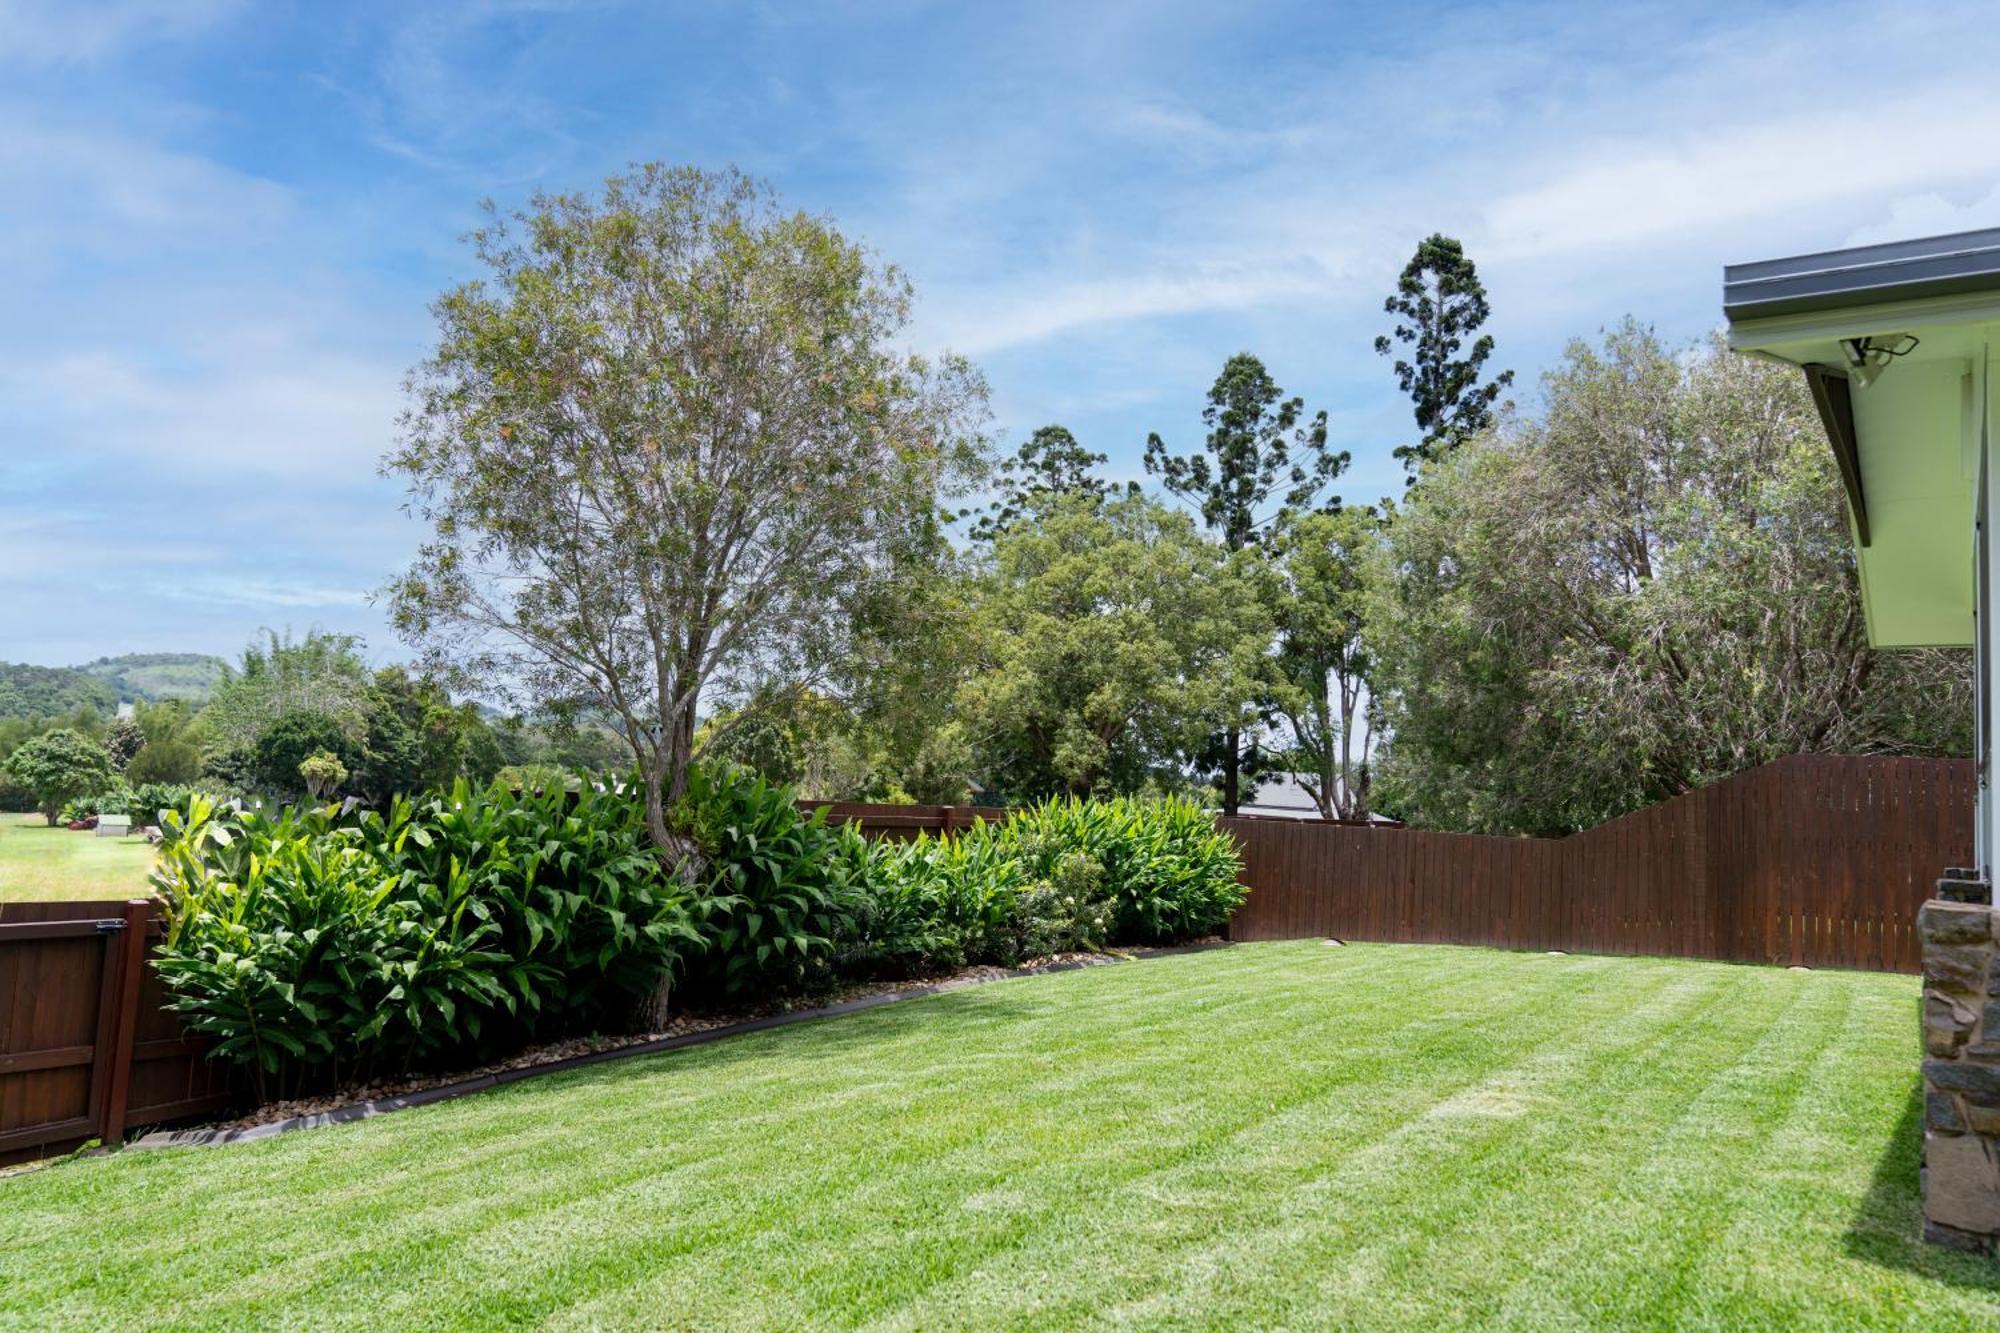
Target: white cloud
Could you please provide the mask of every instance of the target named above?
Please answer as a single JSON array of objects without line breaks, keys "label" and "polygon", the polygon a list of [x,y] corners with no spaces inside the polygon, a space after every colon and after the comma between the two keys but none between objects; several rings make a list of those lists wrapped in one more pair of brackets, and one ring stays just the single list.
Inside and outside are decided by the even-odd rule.
[{"label": "white cloud", "polygon": [[223,340],[223,346],[197,363],[157,369],[115,352],[82,352],[14,363],[0,371],[0,389],[21,419],[61,422],[66,433],[127,461],[293,479],[317,478],[332,491],[349,488],[356,477],[368,479],[394,437],[394,422],[401,405],[398,368],[364,361],[312,345],[251,348]]},{"label": "white cloud", "polygon": [[235,171],[210,159],[123,134],[77,125],[58,125],[18,103],[0,105],[0,221],[9,236],[0,264],[45,266],[62,255],[119,256],[194,248],[213,254],[219,246],[237,247],[265,242],[294,219],[292,191],[274,182]]},{"label": "white cloud", "polygon": [[370,600],[367,590],[315,583],[310,581],[274,579],[250,574],[212,573],[197,577],[155,581],[152,586],[153,594],[178,601],[280,612],[313,609],[365,608]]},{"label": "white cloud", "polygon": [[1115,277],[1085,278],[1022,291],[953,292],[926,311],[923,332],[954,349],[974,356],[1043,340],[1089,325],[1219,310],[1232,310],[1307,299],[1328,291],[1330,275],[1310,256],[1298,256],[1287,261],[1261,266],[1209,264],[1178,273],[1148,269]]},{"label": "white cloud", "polygon": [[139,45],[184,38],[207,29],[241,7],[241,0],[100,0],[96,3],[81,3],[77,0],[0,0],[0,63],[45,63],[61,65],[96,61]]},{"label": "white cloud", "polygon": [[1894,198],[1889,201],[1886,215],[1880,222],[1855,228],[1843,238],[1842,245],[1855,246],[2000,226],[2000,186],[1995,186],[1962,204],[1954,203],[1943,194],[1936,191]]},{"label": "white cloud", "polygon": [[1680,237],[1757,218],[1784,217],[1846,201],[1874,202],[1922,186],[1991,181],[2000,174],[2000,140],[1980,132],[1938,132],[1936,125],[1974,127],[2000,119],[2000,89],[1982,84],[1957,89],[1930,87],[1920,95],[1859,97],[1810,114],[1743,120],[1724,128],[1702,125],[1678,132],[1671,125],[1644,135],[1590,139],[1570,151],[1571,163],[1549,179],[1502,196],[1483,212],[1484,254],[1495,260],[1613,250],[1623,252],[1660,237]]}]

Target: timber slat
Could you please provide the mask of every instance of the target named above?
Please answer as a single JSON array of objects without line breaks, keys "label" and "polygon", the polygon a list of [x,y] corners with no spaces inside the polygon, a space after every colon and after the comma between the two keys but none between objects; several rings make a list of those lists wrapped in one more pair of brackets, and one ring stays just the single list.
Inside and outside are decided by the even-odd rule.
[{"label": "timber slat", "polygon": [[1498,837],[1269,819],[1223,819],[1243,853],[1242,879],[1253,891],[1229,926],[1233,939],[1342,938],[1710,958],[1731,961],[1912,972],[1920,968],[1913,918],[1942,868],[1971,860],[1974,776],[1968,760],[1796,755],[1562,839]]}]

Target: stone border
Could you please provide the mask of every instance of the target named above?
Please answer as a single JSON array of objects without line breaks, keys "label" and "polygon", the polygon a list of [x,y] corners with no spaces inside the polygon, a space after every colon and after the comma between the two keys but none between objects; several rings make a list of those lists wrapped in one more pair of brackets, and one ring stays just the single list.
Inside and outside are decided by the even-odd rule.
[{"label": "stone border", "polygon": [[[331,1110],[235,1129],[156,1131],[122,1145],[126,1150],[224,1146],[257,1141],[295,1132],[342,1124],[467,1096],[498,1087],[594,1065],[647,1055],[667,1053],[728,1038],[855,1013],[887,1005],[1021,978],[1098,967],[1107,963],[1067,961],[1011,970],[1004,976],[932,984],[877,994],[822,1007],[792,1011],[698,1031],[496,1072],[408,1093],[350,1104]],[[1107,956],[1109,963],[1144,960],[1231,947],[1227,940],[1192,945],[1131,950]]]}]

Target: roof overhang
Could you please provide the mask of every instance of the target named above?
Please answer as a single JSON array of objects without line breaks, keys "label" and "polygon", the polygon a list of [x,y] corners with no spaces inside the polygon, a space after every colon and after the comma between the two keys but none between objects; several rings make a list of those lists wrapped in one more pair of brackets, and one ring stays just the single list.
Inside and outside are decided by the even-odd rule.
[{"label": "roof overhang", "polygon": [[1724,306],[1732,348],[1802,367],[1839,468],[1858,554],[1870,642],[1883,647],[1968,644],[1973,641],[1973,520],[1978,461],[1987,430],[1989,360],[2000,329],[2000,229],[1729,266],[1725,271]]}]

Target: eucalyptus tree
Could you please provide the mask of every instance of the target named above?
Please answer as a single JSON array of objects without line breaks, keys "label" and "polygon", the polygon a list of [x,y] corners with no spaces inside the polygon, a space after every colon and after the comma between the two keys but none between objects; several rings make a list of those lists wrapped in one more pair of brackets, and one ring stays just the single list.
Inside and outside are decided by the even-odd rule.
[{"label": "eucalyptus tree", "polygon": [[[1325,490],[1347,468],[1349,453],[1328,449],[1327,418],[1324,410],[1307,419],[1302,397],[1286,397],[1261,360],[1246,352],[1230,356],[1211,388],[1201,418],[1207,429],[1201,450],[1179,455],[1171,453],[1159,433],[1149,434],[1144,464],[1169,493],[1194,505],[1227,552],[1232,554],[1261,543],[1273,524],[1316,508],[1329,512],[1339,509],[1340,501]],[[1245,755],[1241,733],[1269,704],[1259,693],[1247,694],[1205,749],[1203,766],[1219,774],[1224,812],[1233,815],[1239,807],[1245,771],[1255,781],[1255,757]]]},{"label": "eucalyptus tree", "polygon": [[395,624],[436,669],[558,713],[592,711],[613,719],[639,770],[651,840],[669,863],[692,853],[666,816],[684,790],[704,708],[751,717],[757,702],[812,687],[835,672],[856,610],[896,574],[898,552],[937,525],[940,499],[973,475],[983,456],[984,384],[960,359],[927,360],[900,347],[912,300],[906,280],[820,218],[784,209],[769,189],[739,173],[647,165],[607,182],[600,196],[538,194],[523,211],[490,215],[470,240],[485,277],[449,290],[435,303],[438,347],[412,374],[401,439],[384,468],[407,485],[410,509],[435,528],[409,570],[386,589]]},{"label": "eucalyptus tree", "polygon": [[1376,337],[1377,354],[1393,355],[1399,342],[1407,349],[1407,360],[1400,355],[1393,365],[1401,390],[1412,399],[1416,424],[1424,432],[1418,444],[1397,447],[1394,452],[1414,481],[1424,463],[1438,458],[1492,423],[1494,406],[1500,392],[1513,381],[1513,370],[1502,371],[1482,383],[1481,378],[1495,345],[1491,335],[1474,336],[1490,316],[1490,306],[1476,267],[1457,239],[1436,233],[1423,240],[1399,276],[1396,292],[1384,301],[1384,311],[1398,319],[1392,334]]},{"label": "eucalyptus tree", "polygon": [[1132,792],[1154,785],[1179,786],[1192,754],[1259,684],[1273,627],[1250,568],[1255,552],[1231,554],[1203,537],[1190,517],[1146,496],[1117,496],[1100,503],[1084,495],[1040,496],[995,541],[977,585],[974,660],[956,702],[988,790],[1014,801],[1058,794]]},{"label": "eucalyptus tree", "polygon": [[1267,574],[1273,585],[1267,595],[1277,624],[1275,708],[1284,723],[1289,742],[1272,757],[1275,766],[1294,775],[1326,820],[1366,820],[1370,813],[1370,754],[1381,716],[1368,682],[1372,666],[1365,629],[1371,592],[1385,573],[1383,547],[1386,519],[1372,507],[1350,507],[1331,514],[1310,513],[1288,522],[1273,534]]},{"label": "eucalyptus tree", "polygon": [[1389,529],[1390,578],[1375,584],[1366,613],[1375,680],[1392,728],[1376,787],[1383,808],[1433,826],[1475,831],[1566,833],[1795,751],[1968,753],[1971,743],[1970,661],[1962,650],[1869,651],[1838,476],[1811,401],[1798,377],[1708,343],[1674,348],[1629,321],[1594,345],[1576,341],[1544,382],[1545,411],[1472,439],[1426,474]]}]

